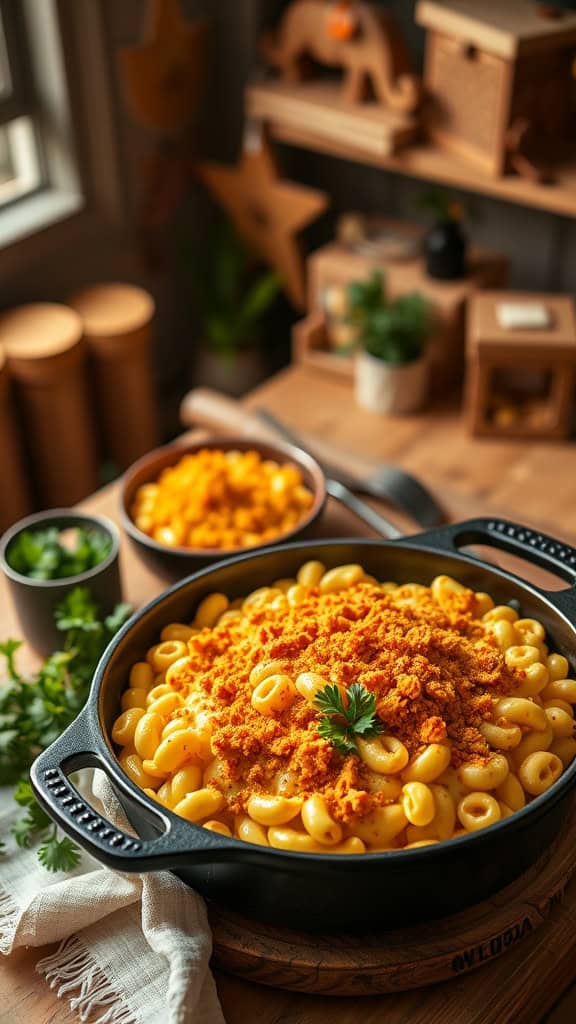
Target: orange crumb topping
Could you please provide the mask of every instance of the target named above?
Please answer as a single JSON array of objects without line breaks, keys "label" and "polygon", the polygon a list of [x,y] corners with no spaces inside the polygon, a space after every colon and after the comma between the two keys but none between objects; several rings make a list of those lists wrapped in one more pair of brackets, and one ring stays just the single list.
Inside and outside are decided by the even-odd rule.
[{"label": "orange crumb topping", "polygon": [[318,672],[330,683],[359,683],[376,695],[377,713],[384,725],[384,733],[401,739],[412,757],[431,743],[449,741],[453,767],[470,760],[484,762],[490,750],[478,727],[491,716],[494,696],[509,693],[516,687],[522,674],[508,670],[501,650],[474,614],[475,595],[470,591],[451,594],[438,605],[427,588],[418,588],[417,602],[411,603],[412,588],[408,585],[389,593],[366,581],[342,592],[321,595],[315,587],[296,609],[285,603],[252,608],[243,616],[191,637],[188,660],[180,664],[171,682],[185,696],[204,695],[213,714],[212,750],[223,762],[229,780],[241,784],[228,806],[236,812],[244,809],[252,792],[274,792],[274,779],[293,772],[297,790],[305,796],[320,792],[325,796],[332,816],[345,823],[389,800],[383,793],[368,793],[367,769],[358,757],[340,755],[328,740],[317,735],[319,712],[299,694],[288,709],[271,716],[263,716],[251,705],[250,671],[261,661],[276,660],[293,680],[302,672]]}]

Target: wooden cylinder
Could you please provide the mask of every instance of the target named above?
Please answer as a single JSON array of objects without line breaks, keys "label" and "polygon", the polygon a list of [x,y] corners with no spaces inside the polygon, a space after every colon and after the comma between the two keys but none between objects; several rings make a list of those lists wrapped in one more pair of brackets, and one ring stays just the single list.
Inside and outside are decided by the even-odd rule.
[{"label": "wooden cylinder", "polygon": [[0,493],[0,533],[17,521],[31,512],[33,505],[18,430],[10,384],[9,374],[4,350],[0,345],[0,477],[3,483]]},{"label": "wooden cylinder", "polygon": [[0,342],[4,347],[25,432],[25,441],[33,471],[38,497],[44,507],[72,505],[94,491],[98,485],[98,465],[94,427],[87,386],[85,351],[82,335],[82,323],[76,311],[60,304],[36,303],[13,309],[0,316]]},{"label": "wooden cylinder", "polygon": [[93,375],[99,419],[106,455],[122,470],[159,443],[158,418],[152,361],[152,321],[155,308],[153,299],[146,291],[133,285],[116,283],[95,285],[76,292],[68,301],[82,319]]}]

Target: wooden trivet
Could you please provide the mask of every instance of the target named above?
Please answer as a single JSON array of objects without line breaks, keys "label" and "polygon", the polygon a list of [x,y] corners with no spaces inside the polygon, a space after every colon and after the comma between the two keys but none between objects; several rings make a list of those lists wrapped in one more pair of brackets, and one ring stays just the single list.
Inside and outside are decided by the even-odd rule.
[{"label": "wooden trivet", "polygon": [[486,901],[451,917],[378,934],[331,935],[293,931],[263,924],[213,906],[208,910],[213,934],[213,961],[215,966],[259,984],[309,993],[346,996],[371,996],[416,988],[463,975],[499,957],[533,933],[562,902],[569,881],[576,868],[574,853],[576,823],[571,823],[545,855],[522,877]]}]

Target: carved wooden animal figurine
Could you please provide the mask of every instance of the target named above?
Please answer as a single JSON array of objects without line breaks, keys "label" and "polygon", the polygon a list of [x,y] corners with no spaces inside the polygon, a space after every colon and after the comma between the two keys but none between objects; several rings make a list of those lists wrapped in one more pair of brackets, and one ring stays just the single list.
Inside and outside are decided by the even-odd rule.
[{"label": "carved wooden animal figurine", "polygon": [[409,60],[401,37],[388,16],[368,3],[356,0],[348,5],[353,31],[335,31],[334,8],[324,0],[294,0],[284,14],[278,33],[264,35],[261,45],[263,56],[272,65],[278,67],[285,81],[300,82],[306,75],[304,60],[309,57],[321,64],[344,68],[345,78],[343,87],[344,99],[356,103],[365,99],[369,85],[381,103],[397,111],[410,112],[416,109],[420,100],[420,84],[418,78],[410,72]]}]

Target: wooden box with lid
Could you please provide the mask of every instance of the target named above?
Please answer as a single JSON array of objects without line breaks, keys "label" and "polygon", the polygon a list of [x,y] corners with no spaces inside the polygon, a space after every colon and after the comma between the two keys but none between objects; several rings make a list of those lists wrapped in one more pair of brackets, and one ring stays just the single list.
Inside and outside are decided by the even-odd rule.
[{"label": "wooden box with lid", "polygon": [[447,0],[419,0],[416,11],[416,21],[427,29],[426,59],[424,81],[429,100],[426,119],[428,134],[437,144],[469,161],[491,176],[498,177],[510,169],[537,181],[549,175],[554,161],[562,156],[573,133],[573,87],[572,66],[576,50],[576,14],[551,5],[522,0]]},{"label": "wooden box with lid", "polygon": [[[472,297],[468,313],[466,412],[470,431],[477,436],[555,440],[565,439],[570,435],[576,376],[576,319],[574,303],[570,297],[562,295],[535,295],[530,293],[485,292]],[[501,306],[529,310],[541,310],[547,323],[540,327],[511,328],[501,325]]]}]

